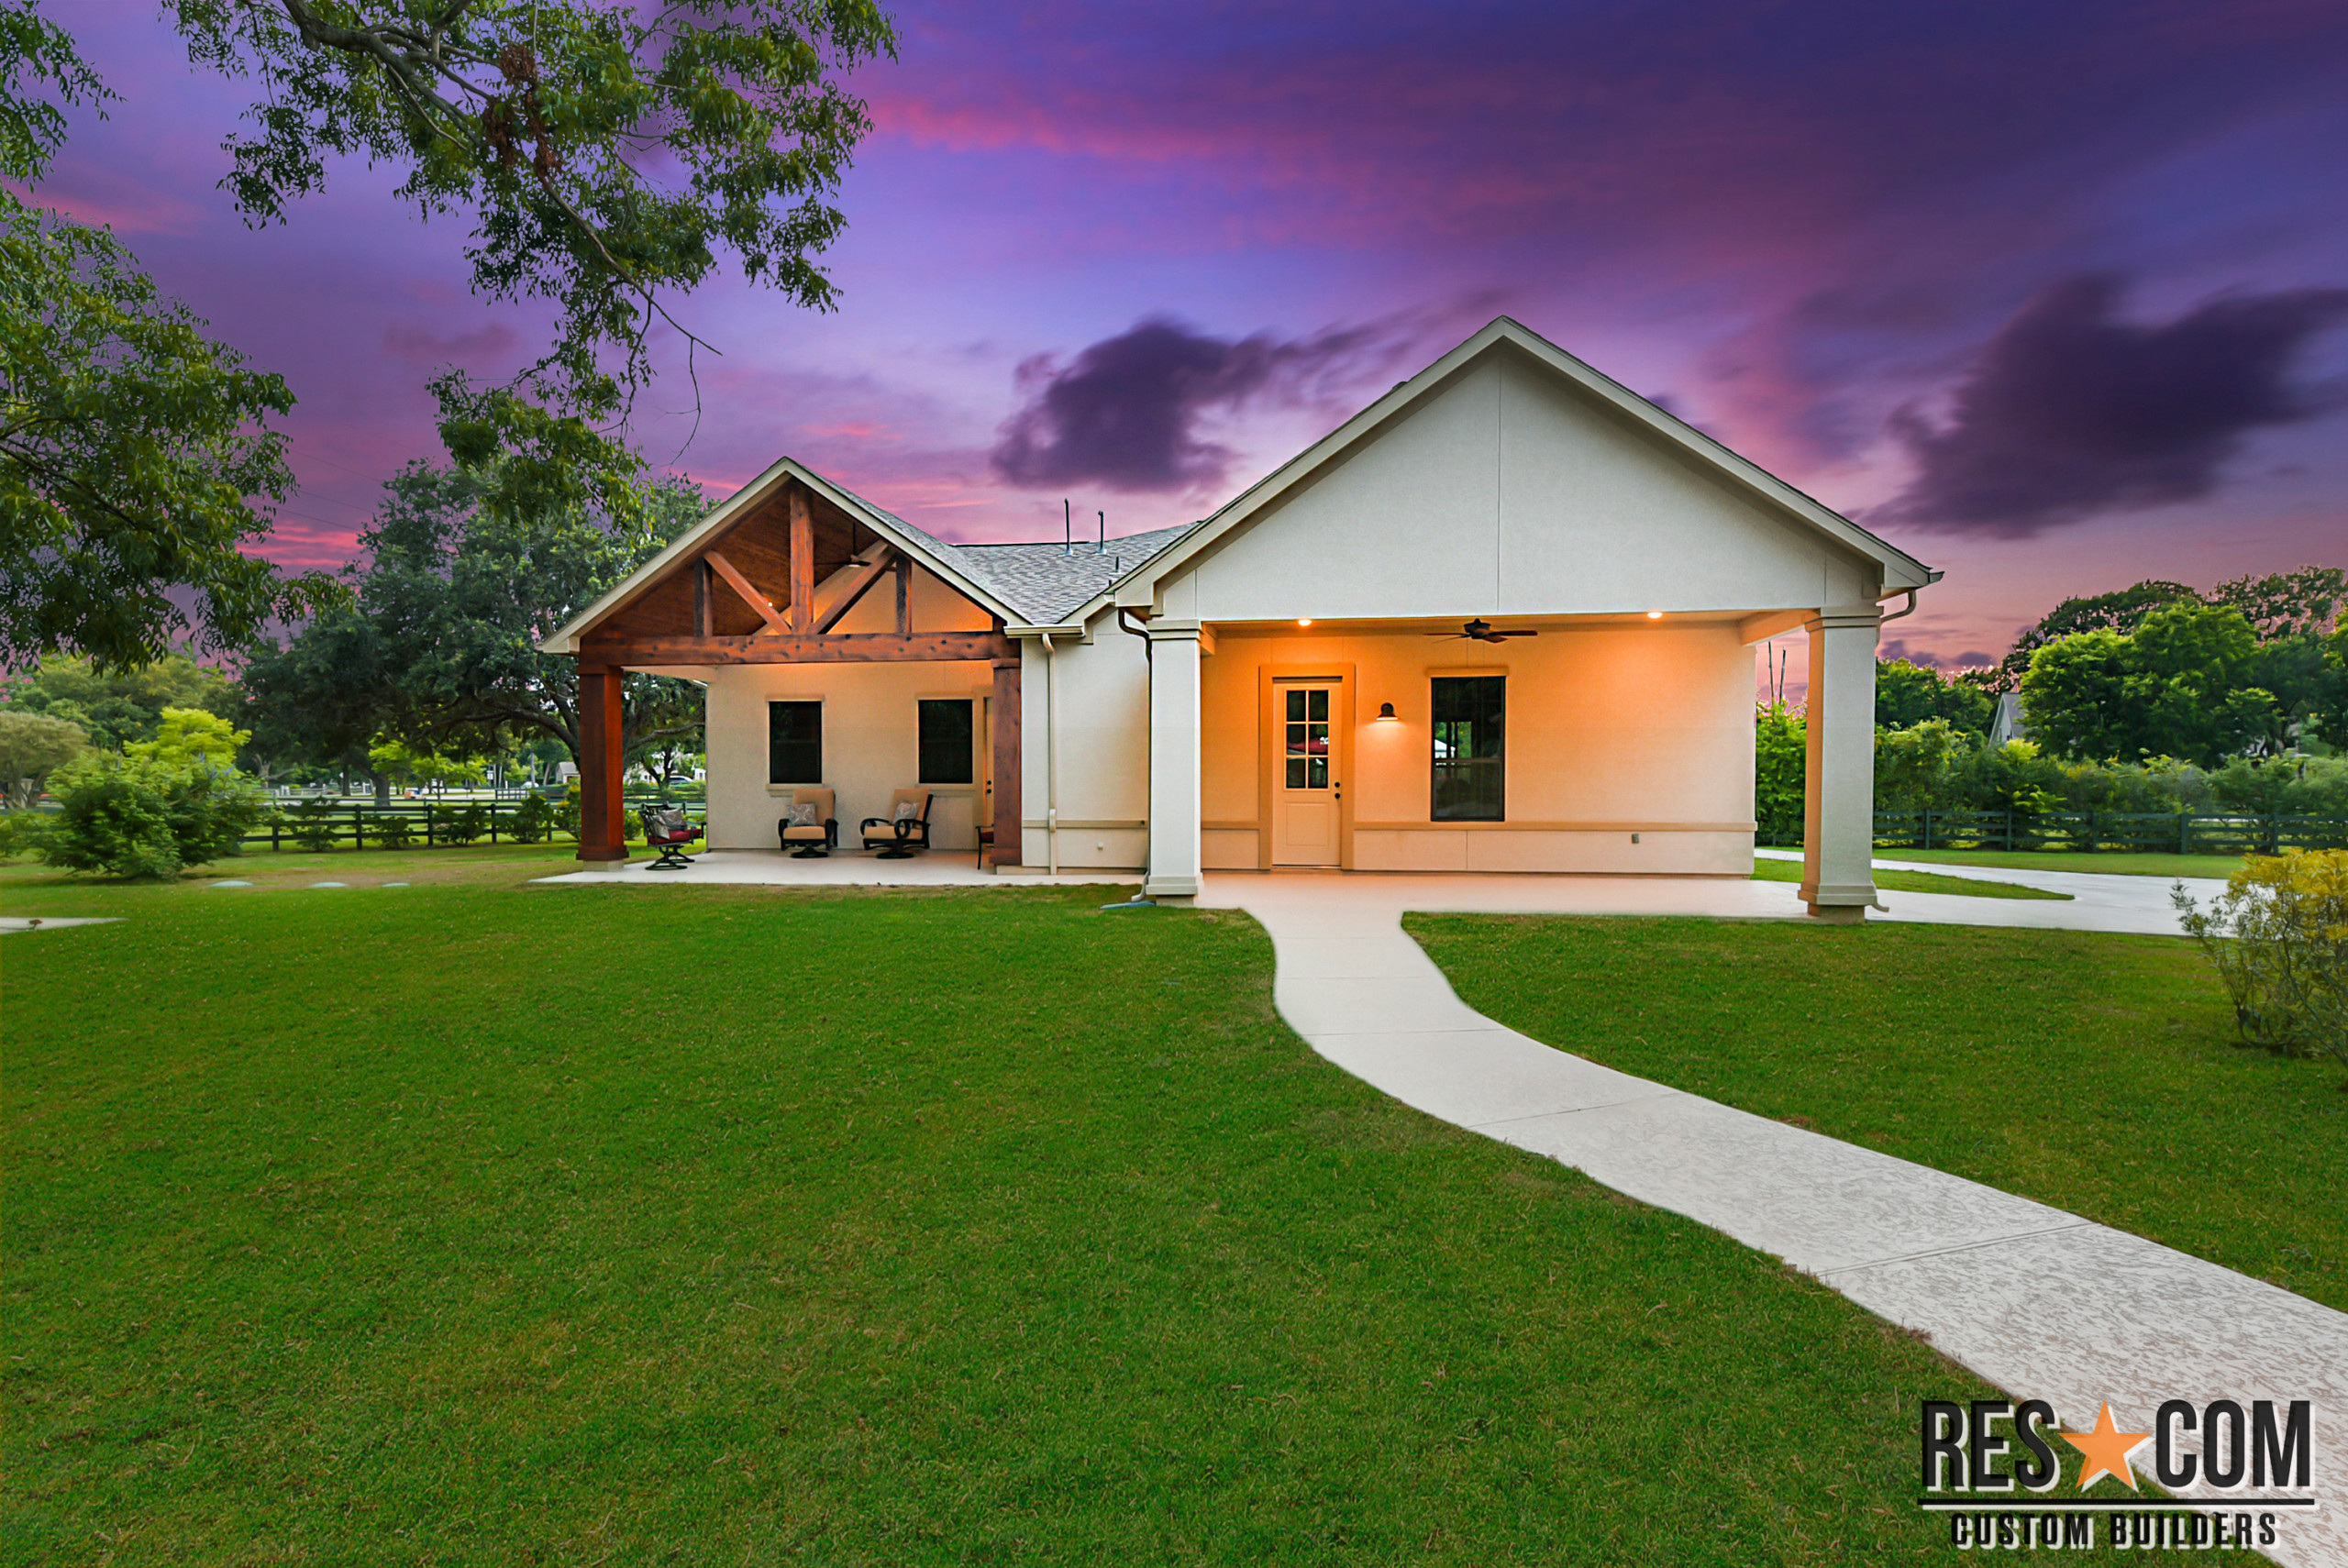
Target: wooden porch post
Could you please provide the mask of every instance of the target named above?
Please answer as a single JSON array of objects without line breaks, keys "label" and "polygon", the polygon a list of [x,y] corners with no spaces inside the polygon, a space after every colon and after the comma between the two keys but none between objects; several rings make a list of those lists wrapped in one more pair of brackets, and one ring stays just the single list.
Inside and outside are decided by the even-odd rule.
[{"label": "wooden porch post", "polygon": [[617,666],[581,663],[579,668],[579,714],[581,745],[579,861],[614,864],[627,859],[623,824],[621,732],[624,670]]},{"label": "wooden porch post", "polygon": [[997,867],[1024,864],[1024,835],[1022,790],[1021,659],[1016,652],[992,662],[992,691],[989,706],[993,789],[993,832],[992,864]]}]

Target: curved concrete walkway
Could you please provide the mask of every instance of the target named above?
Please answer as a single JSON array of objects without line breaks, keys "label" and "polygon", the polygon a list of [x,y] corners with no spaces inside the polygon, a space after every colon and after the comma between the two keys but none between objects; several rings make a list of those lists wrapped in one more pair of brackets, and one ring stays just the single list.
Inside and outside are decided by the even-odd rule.
[{"label": "curved concrete walkway", "polygon": [[[1608,1186],[1781,1257],[1888,1320],[1927,1333],[1937,1348],[2018,1397],[2045,1397],[2071,1430],[2086,1430],[2105,1399],[2128,1430],[2144,1430],[2164,1398],[2312,1399],[2317,1512],[2283,1515],[2276,1562],[2348,1565],[2348,1314],[2073,1214],[1607,1068],[1511,1031],[1467,1007],[1399,922],[1404,910],[1470,912],[1678,913],[1800,919],[1791,884],[1548,878],[1286,875],[1212,877],[1201,904],[1246,910],[1266,927],[1276,945],[1278,1009],[1321,1055],[1426,1113],[1580,1169]],[[2153,907],[2143,890],[2105,889],[2077,903],[1887,894],[1895,917],[2094,930],[2148,931]],[[2248,1493],[2184,1490],[2238,1502]],[[2110,878],[2149,884],[2165,900],[2165,880]]]}]

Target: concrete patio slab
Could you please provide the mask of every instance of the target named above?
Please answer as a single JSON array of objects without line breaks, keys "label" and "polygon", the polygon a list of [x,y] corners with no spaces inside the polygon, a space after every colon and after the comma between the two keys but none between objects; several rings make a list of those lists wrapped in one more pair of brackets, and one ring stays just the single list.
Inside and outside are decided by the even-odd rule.
[{"label": "concrete patio slab", "polygon": [[1000,876],[976,867],[969,853],[925,854],[909,859],[885,859],[859,851],[839,851],[827,857],[803,859],[777,851],[726,850],[702,852],[683,869],[653,870],[651,859],[631,860],[614,868],[581,869],[534,879],[549,885],[852,887],[909,887],[1135,886],[1142,880],[1138,871],[1071,872],[1058,876]]},{"label": "concrete patio slab", "polygon": [[0,917],[0,934],[19,933],[105,923],[122,923],[122,917]]},{"label": "concrete patio slab", "polygon": [[[2066,1424],[2084,1430],[2107,1399],[2123,1422],[2143,1430],[2163,1398],[2312,1399],[2318,1511],[2285,1515],[2269,1558],[2287,1564],[2348,1566],[2348,1314],[2043,1204],[1612,1070],[1508,1029],[1468,1008],[1400,923],[1402,911],[1682,915],[1791,920],[1802,915],[1793,885],[1723,879],[1258,874],[1210,877],[1200,904],[1246,910],[1267,927],[1276,947],[1276,1005],[1320,1055],[1409,1106],[1582,1170],[1608,1186],[1788,1260],[2019,1397],[2048,1398]],[[1892,920],[2176,934],[2165,879],[2028,872],[2059,879],[2072,902],[1887,894]],[[2256,1489],[2182,1491],[2254,1507]]]}]

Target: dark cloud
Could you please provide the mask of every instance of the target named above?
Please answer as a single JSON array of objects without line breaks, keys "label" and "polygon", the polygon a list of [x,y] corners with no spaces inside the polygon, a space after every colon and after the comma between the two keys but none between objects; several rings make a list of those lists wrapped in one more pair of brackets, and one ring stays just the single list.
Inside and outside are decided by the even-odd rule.
[{"label": "dark cloud", "polygon": [[2221,467],[2252,430],[2302,422],[2340,400],[2294,384],[2290,372],[2301,349],[2320,331],[2348,317],[2348,289],[2311,289],[2220,297],[2165,325],[2146,326],[2115,319],[2123,281],[2108,273],[2066,279],[2034,298],[1990,340],[1955,397],[1951,420],[1938,428],[1911,405],[1894,415],[1893,429],[1913,454],[1918,469],[1905,491],[1871,519],[2016,538],[2105,513],[2197,499],[2213,491]]},{"label": "dark cloud", "polygon": [[994,470],[1014,485],[1043,486],[1091,482],[1122,492],[1182,492],[1224,483],[1233,453],[1202,434],[1201,424],[1210,413],[1233,411],[1254,399],[1273,399],[1291,404],[1323,403],[1390,364],[1405,346],[1404,336],[1392,322],[1328,329],[1305,338],[1283,341],[1260,333],[1231,341],[1201,333],[1170,317],[1151,315],[1122,334],[1093,343],[1065,364],[1047,355],[1030,359],[1017,371],[1024,404],[1006,422],[991,457]]}]

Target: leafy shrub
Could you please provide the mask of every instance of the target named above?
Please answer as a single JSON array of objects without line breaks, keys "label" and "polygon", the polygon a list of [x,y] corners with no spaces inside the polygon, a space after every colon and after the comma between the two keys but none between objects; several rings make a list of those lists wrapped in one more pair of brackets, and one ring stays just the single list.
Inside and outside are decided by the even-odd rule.
[{"label": "leafy shrub", "polygon": [[49,835],[51,819],[49,813],[29,810],[0,811],[0,859],[36,854]]},{"label": "leafy shrub", "polygon": [[575,838],[579,834],[581,808],[577,792],[574,787],[553,809],[555,827]]},{"label": "leafy shrub", "polygon": [[1780,702],[1760,706],[1756,712],[1755,816],[1763,833],[1800,833],[1804,816],[1806,791],[1806,722],[1802,713]]},{"label": "leafy shrub", "polygon": [[332,849],[337,840],[339,825],[335,820],[337,804],[324,800],[309,800],[297,804],[287,814],[295,845],[305,851],[321,852]]},{"label": "leafy shrub", "polygon": [[91,751],[54,774],[50,786],[61,807],[39,851],[45,863],[61,868],[136,878],[167,877],[234,853],[243,836],[269,817],[268,799],[251,779],[232,770],[186,766],[151,756],[130,756]]},{"label": "leafy shrub", "polygon": [[385,849],[403,849],[410,846],[416,837],[414,819],[401,812],[386,812],[380,814],[371,814],[367,818],[366,830],[371,845]]},{"label": "leafy shrub", "polygon": [[457,845],[469,845],[486,835],[489,826],[487,812],[482,805],[475,803],[454,809],[443,808],[438,812],[438,835],[443,843]]},{"label": "leafy shrub", "polygon": [[517,843],[530,845],[545,842],[550,835],[555,826],[556,812],[543,796],[533,792],[518,802],[510,819],[513,836]]},{"label": "leafy shrub", "polygon": [[2329,1051],[2348,1066],[2348,849],[2247,857],[2205,911],[2179,883],[2171,895],[2185,927],[2209,955],[2233,1004],[2241,1040],[2288,1055]]}]

